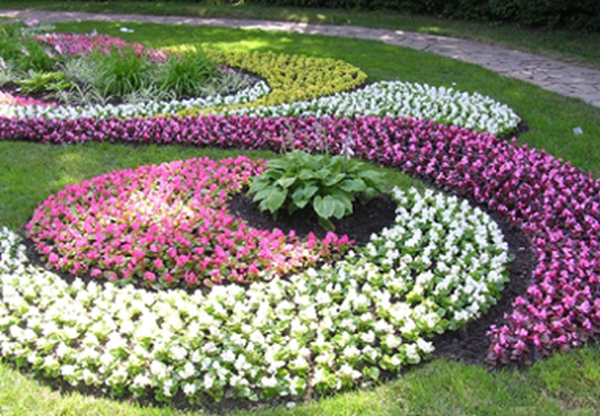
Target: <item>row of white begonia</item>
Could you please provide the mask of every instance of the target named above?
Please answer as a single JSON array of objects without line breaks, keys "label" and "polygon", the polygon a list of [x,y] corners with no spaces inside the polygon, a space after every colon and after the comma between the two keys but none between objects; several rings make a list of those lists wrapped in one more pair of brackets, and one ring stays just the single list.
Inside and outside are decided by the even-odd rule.
[{"label": "row of white begonia", "polygon": [[269,107],[264,106],[228,109],[223,109],[220,113],[225,115],[246,114],[261,117],[302,117],[313,116],[317,117],[332,116],[344,117],[371,116],[381,117],[388,116],[393,118],[402,117],[410,117],[418,119],[429,119],[445,124],[458,126],[498,135],[509,133],[517,127],[521,119],[511,108],[479,93],[467,93],[444,87],[435,87],[424,84],[396,81],[383,81],[368,85],[364,88],[351,92],[338,93],[332,96],[318,98],[313,100]]},{"label": "row of white begonia", "polygon": [[251,103],[270,91],[268,85],[261,81],[253,86],[230,96],[216,96],[178,101],[81,107],[69,106],[54,107],[37,105],[29,106],[0,105],[0,115],[23,118],[43,117],[50,119],[97,118],[151,116],[159,114],[171,114],[192,108],[206,109],[210,112],[227,115],[244,114],[261,117],[282,117],[333,116],[344,117],[369,116],[410,117],[420,119],[431,119],[441,123],[483,131],[496,135],[505,134],[515,130],[521,120],[515,112],[506,105],[478,93],[470,93],[457,91],[452,88],[436,87],[414,83],[395,81],[374,83],[354,92],[345,92],[308,101],[302,101],[270,107],[262,106],[237,107],[237,105]]},{"label": "row of white begonia", "polygon": [[166,402],[179,391],[192,403],[202,400],[206,394],[218,399],[224,396],[251,399],[289,396],[291,401],[311,387],[318,392],[329,392],[357,385],[368,385],[379,378],[381,370],[397,371],[405,365],[417,363],[434,349],[427,336],[458,326],[493,305],[507,277],[508,248],[496,223],[487,215],[463,201],[431,191],[406,193],[394,189],[393,196],[398,203],[397,217],[393,226],[372,237],[367,247],[350,252],[342,262],[319,269],[310,269],[288,278],[256,283],[244,288],[238,285],[216,286],[207,294],[177,290],[151,292],[131,286],[89,284],[77,279],[71,285],[52,272],[30,265],[17,235],[5,228],[0,234],[0,339],[1,355],[48,377],[61,378],[70,384],[96,386],[117,395],[128,391],[137,396],[151,395]]},{"label": "row of white begonia", "polygon": [[252,86],[241,90],[234,94],[225,96],[221,95],[211,95],[206,97],[181,100],[162,101],[133,104],[126,103],[114,105],[114,104],[82,106],[63,106],[31,105],[27,106],[7,104],[0,104],[0,116],[23,118],[27,119],[40,117],[48,119],[59,119],[57,120],[84,118],[107,119],[112,117],[123,118],[152,116],[162,114],[171,114],[193,108],[206,108],[245,104],[255,101],[270,92],[269,86],[263,81],[259,81]]}]

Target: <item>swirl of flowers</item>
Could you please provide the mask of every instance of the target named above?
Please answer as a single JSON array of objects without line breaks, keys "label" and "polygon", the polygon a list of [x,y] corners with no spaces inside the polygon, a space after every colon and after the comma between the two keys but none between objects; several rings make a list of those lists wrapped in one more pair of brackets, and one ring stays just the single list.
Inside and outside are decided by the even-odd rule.
[{"label": "swirl of flowers", "polygon": [[89,274],[93,277],[122,281],[141,280],[144,285],[157,288],[179,286],[194,288],[204,283],[211,286],[224,280],[242,283],[282,276],[305,267],[336,260],[350,243],[346,235],[340,238],[331,232],[321,241],[311,232],[305,241],[300,241],[292,232],[287,236],[277,229],[273,231],[254,229],[227,212],[227,199],[248,183],[248,178],[261,174],[265,162],[251,162],[246,156],[216,162],[206,158],[167,163],[157,166],[145,166],[132,170],[116,171],[73,185],[51,196],[38,207],[26,227],[28,236],[51,267],[73,275]]},{"label": "swirl of flowers", "polygon": [[600,329],[600,242],[600,183],[591,176],[544,152],[502,141],[486,133],[479,133],[454,126],[443,126],[430,121],[401,118],[358,117],[354,119],[323,117],[257,119],[247,116],[201,116],[145,119],[53,121],[36,118],[27,120],[0,118],[0,138],[65,143],[92,141],[120,141],[144,143],[190,143],[195,145],[278,150],[289,137],[294,137],[293,147],[315,152],[326,142],[334,154],[349,135],[354,139],[354,155],[415,175],[443,190],[471,199],[500,214],[523,230],[529,237],[538,258],[530,288],[513,302],[513,311],[505,316],[505,324],[490,328],[490,347],[488,359],[493,365],[530,362],[558,349],[567,350],[595,337]]},{"label": "swirl of flowers", "polygon": [[[163,114],[185,113],[189,111],[228,115],[250,115],[254,117],[286,117],[331,116],[352,118],[366,115],[433,119],[444,124],[460,126],[499,135],[507,134],[516,129],[521,119],[514,111],[507,106],[478,93],[472,94],[456,91],[452,88],[438,87],[405,82],[378,82],[354,92],[337,92],[331,96],[316,98],[312,100],[266,106],[250,104],[271,93],[267,83],[260,81],[254,85],[229,96],[214,95],[209,97],[133,104],[76,106],[61,106],[33,102],[26,106],[11,101],[0,104],[0,115],[11,118],[30,119],[39,118],[76,120],[82,118],[108,119],[112,117],[120,118],[153,116]],[[37,40],[50,46],[59,54],[68,56],[88,55],[94,50],[107,53],[114,49],[129,46],[139,55],[146,55],[157,61],[163,61],[168,56],[168,51],[148,49],[138,43],[131,44],[120,38],[103,35],[49,33],[37,36]]]},{"label": "swirl of flowers", "polygon": [[[88,385],[107,389],[113,394],[151,395],[158,400],[168,401],[180,391],[192,403],[201,402],[206,395],[216,398],[268,399],[279,396],[301,397],[311,390],[324,393],[376,382],[382,370],[395,372],[428,356],[433,348],[427,337],[462,325],[492,305],[506,280],[507,246],[494,220],[464,201],[429,191],[424,194],[396,190],[392,195],[399,205],[394,226],[373,237],[366,248],[350,252],[343,261],[317,269],[309,268],[286,279],[256,282],[249,286],[215,285],[207,294],[176,289],[151,292],[130,285],[120,287],[76,280],[71,284],[47,270],[29,265],[18,237],[6,229],[0,233],[0,283],[3,291],[0,306],[0,338],[2,355],[47,377],[59,377],[74,386]],[[444,252],[433,263],[433,250]]]},{"label": "swirl of flowers", "polygon": [[226,108],[216,113],[226,115],[240,115],[247,114],[260,117],[305,117],[314,116],[319,118],[325,116],[348,117],[353,118],[359,116],[396,117],[409,117],[421,119],[431,119],[449,125],[455,125],[498,135],[503,135],[515,130],[522,119],[506,105],[478,93],[471,94],[454,90],[453,88],[435,87],[423,84],[395,81],[383,81],[371,84],[356,91],[339,93],[332,96],[323,97],[308,101],[302,101],[270,107],[260,106],[253,108]]}]

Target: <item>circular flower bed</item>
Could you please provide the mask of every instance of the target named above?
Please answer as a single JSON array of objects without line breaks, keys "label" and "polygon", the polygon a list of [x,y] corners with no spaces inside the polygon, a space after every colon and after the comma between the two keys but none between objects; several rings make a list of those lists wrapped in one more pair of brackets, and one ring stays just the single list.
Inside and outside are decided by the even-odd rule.
[{"label": "circular flower bed", "polygon": [[[75,386],[87,385],[104,388],[117,395],[129,392],[137,396],[148,395],[167,401],[181,392],[191,403],[201,401],[204,396],[252,399],[305,395],[309,390],[324,393],[378,381],[382,370],[396,372],[405,365],[418,363],[434,349],[427,338],[460,325],[483,312],[496,300],[506,279],[507,248],[497,224],[481,211],[458,199],[429,191],[422,195],[415,191],[406,194],[396,189],[393,195],[398,205],[396,222],[361,249],[350,251],[343,261],[318,269],[310,268],[283,279],[256,282],[246,288],[238,285],[214,286],[207,294],[176,289],[151,292],[129,285],[120,288],[110,284],[84,283],[77,278],[71,285],[55,274],[30,265],[15,234],[5,229],[0,236],[0,279],[2,291],[0,306],[0,337],[3,355],[48,377],[61,378]],[[141,215],[148,214],[147,205],[135,207]],[[52,214],[63,215],[57,208]],[[219,183],[225,189],[231,184]]]},{"label": "circular flower bed", "polygon": [[292,232],[287,236],[277,229],[272,232],[254,229],[228,213],[226,203],[229,196],[240,191],[251,176],[259,175],[266,163],[262,161],[253,162],[245,157],[216,161],[208,159],[196,159],[109,173],[91,180],[69,186],[40,205],[27,226],[27,234],[43,257],[53,268],[76,275],[83,273],[112,280],[136,281],[155,288],[177,286],[196,287],[203,282],[208,286],[225,281],[245,283],[257,280],[267,280],[297,271],[301,268],[339,259],[349,243],[347,237],[339,238],[331,232],[321,241],[311,234],[306,241],[300,241]]}]

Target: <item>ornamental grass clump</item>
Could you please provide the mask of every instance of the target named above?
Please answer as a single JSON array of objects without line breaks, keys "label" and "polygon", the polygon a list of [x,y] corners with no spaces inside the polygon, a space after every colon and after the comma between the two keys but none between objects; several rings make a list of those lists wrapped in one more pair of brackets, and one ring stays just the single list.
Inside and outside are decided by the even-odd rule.
[{"label": "ornamental grass clump", "polygon": [[261,175],[252,179],[249,191],[255,202],[260,201],[259,206],[260,211],[269,211],[276,217],[280,209],[286,209],[289,215],[303,209],[314,212],[318,217],[319,225],[326,230],[334,230],[333,218],[340,219],[353,213],[353,204],[357,198],[363,204],[385,191],[384,175],[370,168],[366,163],[348,158],[349,154],[332,156],[325,154],[311,154],[298,150],[294,150],[283,157],[269,162],[269,168]]}]

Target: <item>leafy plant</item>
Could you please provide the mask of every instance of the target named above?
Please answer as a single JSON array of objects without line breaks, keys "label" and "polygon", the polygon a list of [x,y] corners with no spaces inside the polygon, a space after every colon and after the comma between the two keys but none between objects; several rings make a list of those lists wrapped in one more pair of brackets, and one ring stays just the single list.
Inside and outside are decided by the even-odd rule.
[{"label": "leafy plant", "polygon": [[124,47],[120,49],[113,49],[108,55],[101,52],[93,51],[88,59],[90,59],[95,62],[95,67],[105,76],[100,80],[102,85],[93,85],[99,89],[105,85],[107,94],[119,96],[131,93],[141,88],[148,86],[150,82],[149,72],[152,70],[153,65],[151,61],[137,55],[135,51],[131,48]]},{"label": "leafy plant", "polygon": [[254,195],[254,201],[260,201],[259,208],[263,211],[269,210],[275,217],[280,209],[287,208],[288,215],[305,208],[312,209],[318,216],[319,225],[326,230],[334,229],[331,217],[340,219],[353,213],[353,203],[357,197],[364,204],[377,195],[386,191],[383,174],[371,169],[366,163],[353,159],[347,160],[345,156],[338,155],[332,157],[325,154],[310,154],[302,151],[294,150],[283,157],[269,162],[269,168],[261,175],[252,180],[249,193]]},{"label": "leafy plant", "polygon": [[71,82],[66,78],[64,73],[60,72],[48,72],[29,70],[26,77],[19,81],[20,91],[27,94],[38,92],[51,91],[60,91],[65,90],[71,87]]},{"label": "leafy plant", "polygon": [[217,65],[206,57],[206,55],[200,51],[194,51],[180,56],[174,55],[169,55],[166,61],[157,67],[158,68],[159,80],[161,89],[174,91],[177,97],[181,97],[185,95],[192,96],[196,96],[200,94],[202,85],[206,83],[208,79],[215,76],[217,72]]}]

